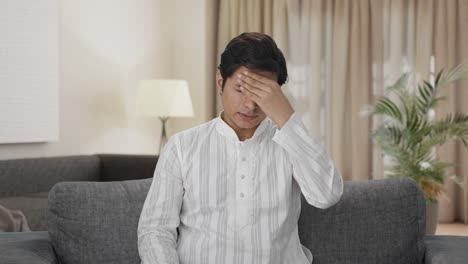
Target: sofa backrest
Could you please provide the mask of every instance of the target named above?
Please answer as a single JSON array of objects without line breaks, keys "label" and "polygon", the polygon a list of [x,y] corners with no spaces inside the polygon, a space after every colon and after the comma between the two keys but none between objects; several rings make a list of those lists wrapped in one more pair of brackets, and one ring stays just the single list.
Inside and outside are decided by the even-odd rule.
[{"label": "sofa backrest", "polygon": [[314,264],[327,263],[377,263],[382,264],[386,263],[393,264],[400,263],[405,264],[422,263],[424,253],[425,211],[425,205],[424,194],[414,180],[407,178],[393,179],[345,182],[343,197],[336,205],[324,210],[310,206],[303,199],[301,215],[299,221],[299,231],[302,244],[310,249],[314,257]]},{"label": "sofa backrest", "polygon": [[[335,205],[325,210],[315,208],[303,202],[301,216],[299,222],[299,230],[302,244],[309,248],[314,256],[314,264],[329,263],[399,263],[406,264],[421,263],[424,252],[423,238],[425,226],[425,204],[422,192],[414,181],[407,179],[387,179],[356,182],[345,182],[342,199]],[[49,231],[53,245],[60,260],[65,264],[82,263],[139,263],[137,244],[137,226],[142,207],[152,179],[119,182],[71,182],[56,184],[49,194]]]},{"label": "sofa backrest", "polygon": [[17,196],[24,194],[42,192],[46,192],[50,190],[54,184],[64,181],[95,181],[99,180],[100,170],[99,172],[100,162],[99,157],[92,155],[81,155],[79,156],[45,157],[39,158],[28,158],[20,159],[0,160],[0,197]]}]

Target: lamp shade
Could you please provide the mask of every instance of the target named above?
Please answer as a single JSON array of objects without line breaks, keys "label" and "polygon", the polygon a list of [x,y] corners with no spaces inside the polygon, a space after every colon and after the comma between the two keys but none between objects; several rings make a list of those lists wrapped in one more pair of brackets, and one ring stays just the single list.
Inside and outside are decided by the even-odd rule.
[{"label": "lamp shade", "polygon": [[192,103],[188,87],[188,83],[184,80],[141,80],[137,94],[136,107],[136,113],[139,115],[143,115],[163,117],[191,117],[194,115]]}]

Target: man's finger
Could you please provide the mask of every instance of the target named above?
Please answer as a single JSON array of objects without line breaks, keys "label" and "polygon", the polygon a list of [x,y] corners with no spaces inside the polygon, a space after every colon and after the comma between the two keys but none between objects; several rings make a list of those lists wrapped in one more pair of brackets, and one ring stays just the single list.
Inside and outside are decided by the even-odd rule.
[{"label": "man's finger", "polygon": [[240,88],[243,93],[249,98],[256,102],[261,98],[255,93],[250,90],[244,86],[241,86]]},{"label": "man's finger", "polygon": [[246,82],[241,82],[242,87],[243,86],[253,93],[260,97],[264,97],[268,94],[267,93],[266,91],[252,85]]},{"label": "man's finger", "polygon": [[243,74],[244,75],[248,78],[253,79],[267,86],[269,86],[277,83],[276,81],[268,77],[258,74],[254,72],[248,71],[244,71]]},{"label": "man's finger", "polygon": [[243,83],[241,84],[246,83],[250,85],[250,87],[251,87],[265,91],[267,91],[267,93],[270,89],[268,86],[261,82],[251,77],[244,75],[239,75],[239,80]]}]

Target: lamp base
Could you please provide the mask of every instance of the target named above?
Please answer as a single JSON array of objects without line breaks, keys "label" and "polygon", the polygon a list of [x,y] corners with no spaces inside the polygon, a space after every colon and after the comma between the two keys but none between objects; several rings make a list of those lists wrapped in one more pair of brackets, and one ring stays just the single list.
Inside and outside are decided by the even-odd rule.
[{"label": "lamp base", "polygon": [[166,127],[166,123],[169,118],[170,117],[159,117],[162,123],[162,130],[159,149],[159,154],[161,154],[161,152],[168,140],[167,138]]}]

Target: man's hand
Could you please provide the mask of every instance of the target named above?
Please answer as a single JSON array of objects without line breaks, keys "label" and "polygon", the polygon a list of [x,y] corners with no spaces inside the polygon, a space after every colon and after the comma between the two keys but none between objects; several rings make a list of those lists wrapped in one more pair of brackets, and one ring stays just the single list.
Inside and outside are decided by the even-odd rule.
[{"label": "man's hand", "polygon": [[281,129],[295,111],[281,89],[281,86],[276,81],[252,72],[250,71],[245,71],[238,75],[238,83],[242,85],[240,89],[246,96],[257,104],[276,124]]}]

